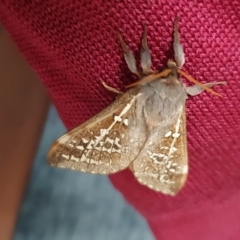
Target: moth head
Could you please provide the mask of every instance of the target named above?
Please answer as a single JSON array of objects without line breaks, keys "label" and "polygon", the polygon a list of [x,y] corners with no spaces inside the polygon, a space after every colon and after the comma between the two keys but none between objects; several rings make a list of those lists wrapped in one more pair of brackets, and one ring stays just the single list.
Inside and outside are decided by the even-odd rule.
[{"label": "moth head", "polygon": [[173,60],[169,59],[167,63],[167,67],[170,69],[171,69],[175,68],[176,70],[177,66],[176,64]]},{"label": "moth head", "polygon": [[179,77],[178,68],[176,63],[170,59],[169,58],[167,65],[167,67],[171,70],[169,74],[170,76],[175,77],[178,79],[179,79]]}]

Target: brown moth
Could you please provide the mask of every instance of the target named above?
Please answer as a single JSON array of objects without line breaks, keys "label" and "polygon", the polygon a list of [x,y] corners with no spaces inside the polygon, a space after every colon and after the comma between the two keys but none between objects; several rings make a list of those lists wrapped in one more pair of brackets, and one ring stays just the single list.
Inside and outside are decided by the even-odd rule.
[{"label": "brown moth", "polygon": [[[119,35],[124,54],[125,60],[131,72],[138,75],[141,80],[125,87],[129,88],[124,94],[104,84],[107,89],[114,92],[119,93],[118,98],[105,109],[95,116],[58,139],[52,146],[48,154],[48,162],[53,166],[71,169],[89,173],[110,174],[120,171],[129,167],[133,173],[138,182],[154,190],[170,195],[176,195],[183,186],[186,180],[188,172],[188,161],[186,131],[186,123],[185,104],[188,95],[193,96],[200,94],[204,89],[218,95],[218,94],[209,88],[218,84],[225,84],[225,82],[216,82],[205,84],[201,84],[197,82],[180,69],[184,63],[184,54],[183,49],[179,41],[179,37],[176,18],[174,25],[174,44],[173,44],[176,63],[168,60],[167,69],[162,72],[154,72],[151,68],[151,57],[147,42],[146,27],[144,27],[144,32],[142,40],[141,61],[141,70],[138,69],[134,56],[122,38]],[[178,77],[182,74],[191,81],[198,84],[187,88]]]}]

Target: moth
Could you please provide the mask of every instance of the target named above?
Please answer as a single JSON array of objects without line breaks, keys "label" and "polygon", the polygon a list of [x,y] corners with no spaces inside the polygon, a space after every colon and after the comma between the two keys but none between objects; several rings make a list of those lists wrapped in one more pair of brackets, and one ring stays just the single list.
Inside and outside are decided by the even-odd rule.
[{"label": "moth", "polygon": [[[138,182],[156,191],[169,195],[176,195],[183,186],[186,180],[188,172],[188,161],[186,131],[186,118],[185,105],[188,95],[193,96],[197,95],[206,90],[216,95],[219,95],[210,88],[219,84],[227,84],[224,82],[215,82],[204,84],[199,83],[180,69],[185,62],[183,48],[179,41],[178,24],[177,17],[174,22],[174,41],[173,45],[175,61],[169,60],[166,69],[160,72],[151,70],[151,57],[147,39],[147,31],[145,25],[142,39],[141,60],[141,69],[137,65],[133,54],[121,36],[119,35],[120,40],[124,53],[124,57],[130,71],[140,77],[138,81],[125,87],[129,89],[124,93],[120,92],[104,83],[105,88],[119,94],[115,101],[105,109],[89,120],[59,138],[52,146],[48,154],[48,161],[50,165],[62,168],[68,168],[79,171],[97,174],[112,174],[127,168],[131,170]],[[180,79],[180,74],[196,84],[187,88]]]}]

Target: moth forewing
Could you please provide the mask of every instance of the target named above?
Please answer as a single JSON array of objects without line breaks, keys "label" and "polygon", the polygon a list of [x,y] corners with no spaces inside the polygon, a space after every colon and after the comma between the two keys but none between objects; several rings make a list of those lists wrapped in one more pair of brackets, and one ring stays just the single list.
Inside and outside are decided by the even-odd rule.
[{"label": "moth forewing", "polygon": [[52,166],[56,166],[62,168],[68,168],[84,172],[106,174],[114,173],[123,169],[127,168],[129,164],[135,157],[131,152],[131,145],[129,128],[131,128],[131,122],[133,122],[136,98],[138,97],[139,91],[137,87],[129,90],[118,98],[110,105],[105,109],[94,117],[84,123],[61,137],[52,146],[48,155],[48,161]]}]

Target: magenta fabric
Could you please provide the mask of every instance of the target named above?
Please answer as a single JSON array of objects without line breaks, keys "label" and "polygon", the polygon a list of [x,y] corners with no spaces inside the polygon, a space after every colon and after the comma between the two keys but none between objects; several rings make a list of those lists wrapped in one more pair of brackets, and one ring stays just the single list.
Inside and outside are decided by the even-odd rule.
[{"label": "magenta fabric", "polygon": [[129,72],[123,58],[123,54],[115,30],[119,31],[133,50],[138,53],[143,21],[148,27],[148,38],[153,60],[154,70],[166,64],[168,58],[172,57],[173,23],[175,16],[179,17],[179,28],[186,57],[186,63],[183,69],[201,82],[206,82],[226,80],[228,85],[213,88],[223,95],[222,99],[205,92],[187,101],[187,130],[190,172],[186,185],[176,197],[165,196],[138,184],[129,169],[110,176],[112,183],[135,208],[145,217],[157,239],[166,240],[240,240],[240,66],[240,0],[178,0],[174,1],[154,0],[150,1],[144,0],[91,1],[57,0],[41,1],[13,0],[0,2],[0,20],[31,65],[41,78],[57,108],[62,119],[69,130],[93,116],[113,101],[115,96],[102,87],[101,80],[118,89],[123,89],[124,84],[133,82],[136,78]]}]

